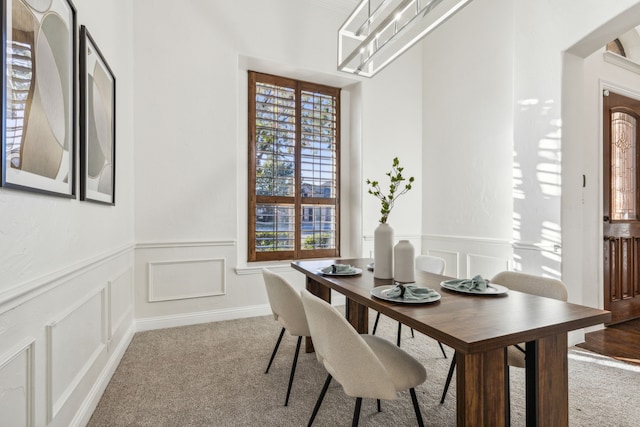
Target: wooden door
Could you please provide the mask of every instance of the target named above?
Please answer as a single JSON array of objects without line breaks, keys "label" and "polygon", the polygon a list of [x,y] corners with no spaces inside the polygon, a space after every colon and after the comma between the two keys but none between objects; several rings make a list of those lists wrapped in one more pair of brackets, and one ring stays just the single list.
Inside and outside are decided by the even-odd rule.
[{"label": "wooden door", "polygon": [[640,123],[640,101],[605,90],[603,94],[603,155],[604,165],[603,169],[604,253],[604,309],[612,311],[612,324],[635,318],[640,317],[640,177],[638,172],[640,150],[638,146]]}]

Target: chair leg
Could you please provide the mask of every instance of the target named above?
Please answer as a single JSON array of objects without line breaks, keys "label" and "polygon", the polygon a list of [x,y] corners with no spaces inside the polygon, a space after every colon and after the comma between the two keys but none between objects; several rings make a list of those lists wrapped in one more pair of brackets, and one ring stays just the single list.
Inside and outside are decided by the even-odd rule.
[{"label": "chair leg", "polygon": [[410,392],[417,420],[419,427],[424,427],[423,419],[422,418],[420,408],[417,399],[416,393],[414,388],[410,388]]},{"label": "chair leg", "polygon": [[377,329],[379,318],[380,320],[380,312],[378,312],[376,316],[375,323],[374,321],[374,326],[372,331],[372,335],[375,335]]},{"label": "chair leg", "polygon": [[447,357],[447,355],[443,346],[441,342],[439,340],[438,342],[439,346],[442,352],[444,358],[446,359]]},{"label": "chair leg", "polygon": [[273,351],[270,360],[266,369],[265,374],[268,373],[268,372],[273,361],[282,339],[285,332],[284,326],[281,330],[280,334]]},{"label": "chair leg", "polygon": [[352,427],[357,427],[359,423],[360,410],[361,408],[362,400],[361,396],[356,399],[356,404],[355,406],[353,418]]},{"label": "chair leg", "polygon": [[402,325],[399,321],[398,323],[398,327],[397,340],[397,346],[400,347],[401,345],[401,333]]},{"label": "chair leg", "polygon": [[314,420],[318,412],[320,406],[322,402],[332,379],[332,376],[329,374],[322,389],[315,406],[308,424],[307,427],[311,427]]},{"label": "chair leg", "polygon": [[411,329],[411,334],[412,338],[415,338],[414,332],[413,328],[409,328]]},{"label": "chair leg", "polygon": [[301,345],[302,337],[303,336],[299,336],[297,342],[294,358],[292,365],[286,397],[285,404],[284,406],[288,406],[288,403],[292,386],[293,381],[295,373],[297,362],[298,357]]},{"label": "chair leg", "polygon": [[380,412],[381,412],[381,403],[380,399],[377,399],[377,411]]},{"label": "chair leg", "polygon": [[[505,417],[507,424],[505,425],[510,425],[511,410],[510,401],[510,380],[509,365],[507,364],[505,365],[506,375],[506,393],[507,397],[506,412]],[[506,353],[506,348],[505,351]]]},{"label": "chair leg", "polygon": [[454,352],[447,377],[440,403],[443,404],[445,400],[446,395],[452,379],[452,376],[454,372],[456,364],[456,353]]}]

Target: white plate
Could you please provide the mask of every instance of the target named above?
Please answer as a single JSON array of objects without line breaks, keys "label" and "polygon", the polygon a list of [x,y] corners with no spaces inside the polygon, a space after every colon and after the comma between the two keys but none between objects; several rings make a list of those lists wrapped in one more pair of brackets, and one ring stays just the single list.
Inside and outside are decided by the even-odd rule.
[{"label": "white plate", "polygon": [[387,296],[384,292],[395,287],[395,285],[385,285],[381,286],[375,287],[370,291],[371,295],[381,299],[393,302],[405,303],[412,304],[416,304],[429,303],[437,301],[441,299],[441,296],[438,292],[435,296],[423,299],[417,300],[410,299],[406,299],[399,297],[391,297]]},{"label": "white plate", "polygon": [[362,273],[362,269],[354,267],[352,267],[352,270],[343,272],[339,272],[333,273],[329,272],[325,272],[321,269],[317,270],[317,273],[326,276],[350,276],[357,275]]},{"label": "white plate", "polygon": [[455,287],[447,285],[447,281],[443,281],[439,284],[444,288],[456,292],[478,295],[498,295],[507,293],[509,289],[506,287],[492,283],[489,283],[485,291],[473,290],[459,289]]}]

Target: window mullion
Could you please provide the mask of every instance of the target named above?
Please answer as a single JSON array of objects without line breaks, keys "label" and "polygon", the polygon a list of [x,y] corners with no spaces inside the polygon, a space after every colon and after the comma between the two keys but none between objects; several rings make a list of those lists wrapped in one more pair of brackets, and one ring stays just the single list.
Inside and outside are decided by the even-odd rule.
[{"label": "window mullion", "polygon": [[295,87],[295,145],[295,189],[294,202],[296,219],[295,224],[294,258],[301,258],[302,225],[301,223],[302,213],[301,201],[302,203],[301,186],[302,182],[301,173],[302,142],[301,119],[301,86],[299,82],[296,82]]}]

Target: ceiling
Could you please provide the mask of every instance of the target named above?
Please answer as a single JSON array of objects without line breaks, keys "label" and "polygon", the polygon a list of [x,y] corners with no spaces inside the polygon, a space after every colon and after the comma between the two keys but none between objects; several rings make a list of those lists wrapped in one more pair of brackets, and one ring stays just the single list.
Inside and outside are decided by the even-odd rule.
[{"label": "ceiling", "polygon": [[360,1],[361,0],[309,0],[321,6],[335,11],[344,12],[345,19]]}]

